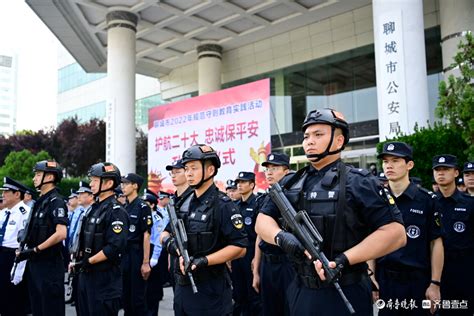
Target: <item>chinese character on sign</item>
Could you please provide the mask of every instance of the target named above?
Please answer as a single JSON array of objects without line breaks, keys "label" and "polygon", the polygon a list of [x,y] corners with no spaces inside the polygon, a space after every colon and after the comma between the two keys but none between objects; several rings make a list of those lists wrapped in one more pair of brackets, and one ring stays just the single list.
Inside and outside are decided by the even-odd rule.
[{"label": "chinese character on sign", "polygon": [[389,134],[395,133],[396,134],[400,132],[400,127],[399,122],[390,122],[390,129]]},{"label": "chinese character on sign", "polygon": [[233,156],[234,152],[235,154],[235,149],[233,148],[229,148],[229,150],[222,153],[223,163],[221,164],[225,165],[230,163],[230,164],[234,165],[235,163],[235,159]]},{"label": "chinese character on sign", "polygon": [[399,86],[394,82],[396,81],[390,81],[386,89],[387,91],[388,89],[388,94],[397,93],[398,90],[397,89]]},{"label": "chinese character on sign", "polygon": [[394,41],[389,42],[391,43],[385,43],[385,52],[386,54],[393,53],[397,53],[397,46],[396,48],[397,43]]},{"label": "chinese character on sign", "polygon": [[395,102],[393,101],[387,105],[387,107],[389,111],[388,115],[395,113],[399,113],[399,109],[400,107],[399,102]]},{"label": "chinese character on sign", "polygon": [[384,23],[383,26],[383,34],[386,35],[393,34],[395,31],[395,22],[391,21],[393,22]]},{"label": "chinese character on sign", "polygon": [[396,71],[396,66],[397,62],[393,62],[391,61],[387,64],[386,65],[387,69],[387,73],[391,73],[390,74]]}]

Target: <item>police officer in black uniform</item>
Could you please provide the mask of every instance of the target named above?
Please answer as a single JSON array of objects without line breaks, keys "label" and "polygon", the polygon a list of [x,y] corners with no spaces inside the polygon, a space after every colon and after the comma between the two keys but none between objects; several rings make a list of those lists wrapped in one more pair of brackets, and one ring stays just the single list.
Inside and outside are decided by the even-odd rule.
[{"label": "police officer in black uniform", "polygon": [[[407,242],[401,216],[392,198],[375,177],[366,170],[353,168],[345,165],[340,159],[340,153],[349,140],[349,127],[342,114],[330,109],[312,110],[307,116],[302,127],[304,135],[303,147],[310,164],[282,183],[288,197],[296,209],[306,211],[324,239],[322,249],[331,262],[329,267],[336,268],[334,272],[340,276],[339,283],[358,315],[372,315],[371,287],[367,272],[366,261],[382,256],[399,248]],[[278,224],[280,213],[272,201],[268,200],[257,217],[256,232],[267,242],[281,247],[294,260],[297,277],[288,289],[290,310],[291,315],[309,315],[315,312],[319,315],[345,315],[349,313],[334,287],[326,282],[326,278],[320,262],[306,259],[301,242],[289,231],[282,230]]]},{"label": "police officer in black uniform", "polygon": [[120,182],[121,177],[119,169],[113,163],[105,162],[95,164],[89,169],[90,186],[96,200],[89,211],[82,219],[79,240],[79,256],[73,268],[79,273],[78,282],[77,306],[79,315],[95,315],[99,316],[108,315],[117,315],[120,308],[120,300],[122,293],[122,278],[120,266],[122,254],[125,250],[129,225],[128,215],[121,205],[115,200],[114,189]]},{"label": "police officer in black uniform", "polygon": [[441,218],[442,228],[442,232],[445,250],[444,265],[441,282],[441,296],[443,300],[455,300],[459,302],[464,300],[468,302],[468,310],[449,310],[442,307],[441,314],[448,315],[452,313],[455,315],[472,315],[474,311],[474,293],[472,286],[474,283],[474,271],[472,268],[474,264],[474,198],[457,190],[455,180],[459,173],[457,169],[457,159],[454,155],[444,154],[433,157],[433,173],[436,181],[439,187],[438,197],[442,214]]},{"label": "police officer in black uniform", "polygon": [[[289,315],[289,310],[288,303],[286,297],[288,287],[295,276],[295,273],[285,253],[277,246],[267,243],[257,236],[255,255],[252,272],[253,272],[253,286],[255,290],[260,292],[262,303],[262,311],[263,315]],[[271,185],[278,182],[286,176],[291,174],[289,161],[289,157],[283,153],[270,153],[267,157],[266,161],[262,163],[264,170],[267,183]],[[266,192],[260,199],[268,199]]]},{"label": "police officer in black uniform", "polygon": [[466,189],[466,194],[473,196],[474,196],[474,161],[469,161],[471,162],[467,162],[464,164],[463,173],[463,179]]},{"label": "police officer in black uniform", "polygon": [[[174,301],[174,307],[175,315],[230,315],[232,311],[232,293],[229,275],[225,263],[245,255],[247,240],[241,216],[230,199],[215,186],[213,179],[221,165],[220,160],[216,152],[209,146],[200,144],[190,147],[183,154],[183,160],[189,185],[194,189],[193,193],[187,197],[176,211],[178,216],[183,219],[188,239],[188,249],[192,262],[190,266],[199,293],[193,294],[189,279],[184,273],[184,267],[180,257],[180,267],[175,268],[176,283]],[[174,239],[167,228],[161,239],[168,252],[177,255],[176,246]]]},{"label": "police officer in black uniform", "polygon": [[406,246],[381,258],[376,261],[376,266],[371,262],[371,269],[377,277],[373,279],[375,284],[379,284],[380,298],[386,302],[392,300],[393,302],[406,303],[414,302],[418,308],[409,309],[401,308],[384,308],[379,310],[379,315],[416,315],[429,314],[429,310],[421,310],[422,300],[428,299],[432,301],[432,314],[435,310],[435,302],[440,300],[440,284],[444,254],[443,243],[441,238],[440,213],[436,195],[432,192],[420,187],[410,179],[409,173],[414,167],[412,148],[408,144],[401,142],[388,142],[383,145],[383,150],[377,157],[382,160],[383,170],[389,182],[389,190],[402,214],[408,238]]},{"label": "police officer in black uniform", "polygon": [[226,182],[226,188],[225,186],[226,194],[232,199],[230,200],[236,201],[240,200],[241,196],[239,192],[238,191],[236,182],[232,179],[228,179]]},{"label": "police officer in black uniform", "polygon": [[133,173],[128,173],[122,180],[122,188],[123,192],[127,198],[127,202],[125,208],[130,218],[129,234],[128,235],[127,248],[122,261],[122,269],[124,285],[123,290],[123,304],[126,315],[144,315],[146,311],[146,281],[151,273],[150,261],[150,239],[152,223],[151,212],[150,207],[137,195],[144,181],[143,177]]},{"label": "police officer in black uniform", "polygon": [[260,296],[252,286],[253,282],[253,276],[251,266],[252,261],[255,255],[255,246],[257,235],[255,231],[255,223],[258,209],[257,202],[257,197],[253,192],[255,185],[255,173],[242,171],[238,175],[235,181],[238,190],[241,196],[241,198],[235,202],[244,222],[244,227],[248,237],[248,245],[246,253],[244,257],[231,261],[232,270],[234,309],[233,315],[259,315],[261,312],[261,305]]},{"label": "police officer in black uniform", "polygon": [[67,208],[64,202],[64,198],[60,196],[55,185],[60,182],[63,176],[62,169],[56,161],[45,160],[36,163],[33,170],[35,174],[33,180],[35,186],[40,192],[40,197],[34,206],[30,224],[31,228],[26,239],[26,249],[16,254],[19,261],[29,259],[27,269],[28,285],[33,315],[65,315],[64,290],[64,268],[62,254],[62,241],[66,239],[68,222],[67,213]]}]

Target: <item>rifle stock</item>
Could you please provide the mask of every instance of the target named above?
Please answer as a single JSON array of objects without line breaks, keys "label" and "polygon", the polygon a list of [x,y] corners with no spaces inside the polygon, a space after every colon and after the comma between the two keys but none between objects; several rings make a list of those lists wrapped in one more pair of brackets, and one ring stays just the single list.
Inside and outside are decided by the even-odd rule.
[{"label": "rifle stock", "polygon": [[[178,219],[175,210],[174,203],[171,199],[167,207],[167,211],[169,215],[170,221],[170,225],[172,229],[173,234],[181,256],[183,257],[185,270],[186,272],[190,267],[191,262],[190,259],[189,254],[187,250],[187,236],[184,224],[182,219]],[[191,271],[187,271],[187,275],[190,281],[194,295],[198,292],[193,276]]]},{"label": "rifle stock", "polygon": [[321,262],[326,275],[338,292],[348,310],[352,315],[356,312],[342,290],[338,282],[338,278],[335,274],[334,270],[329,267],[329,261],[321,249],[322,245],[323,239],[316,227],[314,225],[306,211],[302,210],[297,212],[283,192],[281,187],[277,182],[271,186],[269,193],[270,197],[279,210],[284,220],[310,255],[313,260],[317,259]]}]

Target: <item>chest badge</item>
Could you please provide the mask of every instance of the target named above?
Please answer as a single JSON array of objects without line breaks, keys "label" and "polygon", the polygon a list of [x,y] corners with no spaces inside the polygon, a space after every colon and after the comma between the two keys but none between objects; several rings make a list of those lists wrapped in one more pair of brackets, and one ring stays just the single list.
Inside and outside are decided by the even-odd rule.
[{"label": "chest badge", "polygon": [[252,218],[250,217],[245,217],[244,222],[246,223],[244,224],[248,226],[252,224]]},{"label": "chest badge", "polygon": [[130,224],[129,231],[133,233],[133,231],[134,233],[136,229],[135,225],[132,224],[131,226]]},{"label": "chest badge", "polygon": [[233,214],[231,217],[231,221],[234,227],[238,229],[242,229],[243,228],[243,224],[242,217],[240,214]]},{"label": "chest badge", "polygon": [[466,227],[464,223],[459,221],[453,224],[453,228],[455,232],[461,233],[465,231]]},{"label": "chest badge", "polygon": [[418,238],[420,235],[420,228],[418,226],[414,225],[411,225],[406,228],[406,232],[408,237],[414,239]]}]

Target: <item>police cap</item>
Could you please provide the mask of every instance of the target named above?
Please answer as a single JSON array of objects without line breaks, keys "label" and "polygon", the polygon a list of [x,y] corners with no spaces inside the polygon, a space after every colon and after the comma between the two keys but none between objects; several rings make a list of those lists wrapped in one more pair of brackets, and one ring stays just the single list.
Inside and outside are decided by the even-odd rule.
[{"label": "police cap", "polygon": [[9,177],[4,177],[4,181],[3,185],[0,189],[2,191],[12,191],[25,193],[28,189],[28,188],[21,183]]},{"label": "police cap", "polygon": [[169,165],[166,166],[166,169],[167,171],[171,171],[173,169],[184,169],[184,166],[181,159],[174,161]]},{"label": "police cap", "polygon": [[255,181],[255,173],[251,172],[240,171],[235,181],[237,184],[240,181]]},{"label": "police cap", "polygon": [[377,177],[379,180],[380,181],[388,181],[387,177],[385,176],[384,172],[380,172],[377,176]]},{"label": "police cap", "polygon": [[121,182],[124,183],[134,183],[138,185],[138,189],[140,189],[140,188],[144,182],[144,178],[137,174],[133,173],[128,173],[128,174],[123,177],[122,176]]},{"label": "police cap", "polygon": [[457,168],[457,157],[453,155],[448,154],[444,154],[442,155],[438,155],[433,157],[432,162],[432,168],[434,169],[438,167],[444,167]]},{"label": "police cap", "polygon": [[69,194],[68,199],[75,198],[79,197],[78,196],[77,191],[75,191],[71,189],[70,192],[70,196]]},{"label": "police cap", "polygon": [[267,157],[267,161],[263,162],[261,165],[265,167],[270,164],[275,165],[280,165],[289,167],[290,164],[289,163],[290,159],[289,156],[283,153],[270,153]]},{"label": "police cap", "polygon": [[80,181],[79,184],[79,189],[77,191],[78,195],[80,193],[91,193],[92,195],[92,191],[89,184],[85,181]]},{"label": "police cap", "polygon": [[459,177],[456,181],[456,185],[463,185],[465,184],[464,181],[463,177]]},{"label": "police cap", "polygon": [[470,161],[472,162],[467,162],[464,164],[463,173],[466,172],[474,172],[474,162]]},{"label": "police cap", "polygon": [[123,195],[124,195],[124,194],[120,186],[121,185],[119,185],[115,187],[114,192],[117,197],[119,197]]},{"label": "police cap", "polygon": [[230,179],[229,178],[226,182],[226,186],[225,188],[226,190],[231,189],[237,189],[237,186],[234,180]]},{"label": "police cap", "polygon": [[157,203],[158,205],[158,195],[149,189],[149,188],[145,188],[144,191],[143,200],[156,205]]},{"label": "police cap", "polygon": [[395,142],[388,142],[384,143],[382,152],[377,156],[378,159],[382,159],[384,155],[389,155],[398,157],[407,158],[410,160],[413,160],[413,151],[411,146],[403,142],[399,142],[393,141]]},{"label": "police cap", "polygon": [[159,191],[159,195],[158,196],[160,200],[166,198],[170,198],[171,196],[171,194],[165,191]]}]

